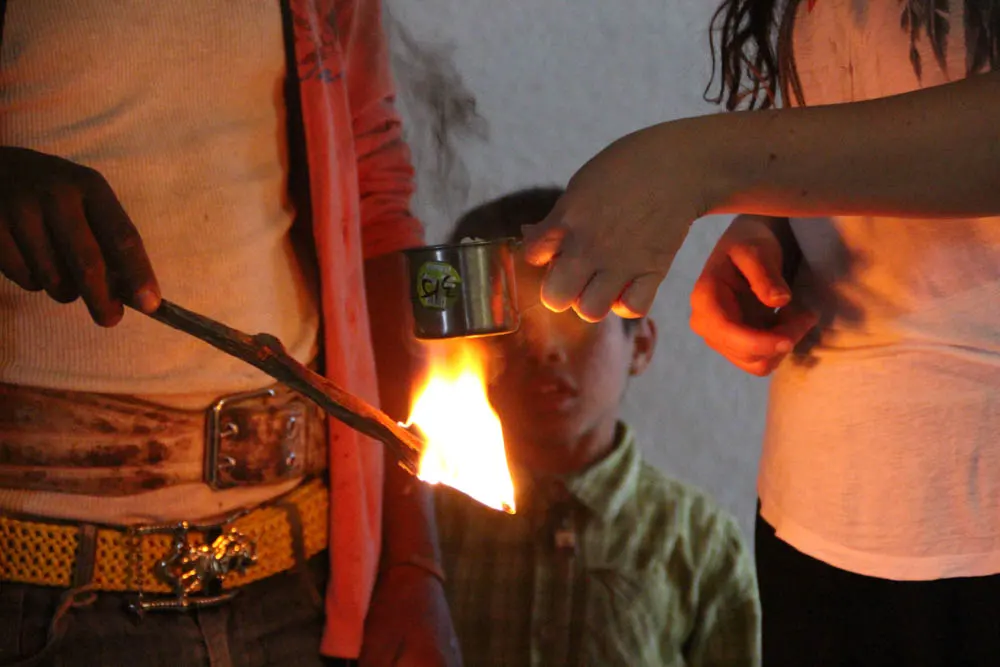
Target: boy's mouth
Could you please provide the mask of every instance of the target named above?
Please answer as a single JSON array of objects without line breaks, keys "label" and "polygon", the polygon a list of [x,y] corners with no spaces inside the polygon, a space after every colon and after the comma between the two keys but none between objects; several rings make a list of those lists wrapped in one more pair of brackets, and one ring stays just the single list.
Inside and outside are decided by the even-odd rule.
[{"label": "boy's mouth", "polygon": [[573,383],[566,379],[557,377],[546,377],[542,378],[535,378],[531,383],[531,389],[530,393],[533,401],[537,401],[538,407],[548,410],[554,410],[565,409],[577,397],[578,392]]}]

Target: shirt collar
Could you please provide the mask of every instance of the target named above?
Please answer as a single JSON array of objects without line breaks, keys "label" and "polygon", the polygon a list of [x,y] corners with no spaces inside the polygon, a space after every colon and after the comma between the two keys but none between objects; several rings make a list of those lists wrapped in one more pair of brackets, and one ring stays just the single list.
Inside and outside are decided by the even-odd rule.
[{"label": "shirt collar", "polygon": [[606,457],[584,470],[561,477],[568,491],[573,496],[604,521],[610,521],[617,515],[628,500],[634,494],[639,474],[641,460],[631,429],[623,423],[619,423],[616,432],[616,446]]},{"label": "shirt collar", "polygon": [[[584,470],[556,477],[553,481],[561,482],[569,494],[603,521],[610,521],[617,515],[628,500],[634,493],[640,469],[641,460],[631,429],[623,423],[618,423],[616,431],[616,444],[609,454]],[[546,502],[536,497],[539,490],[546,484],[546,480],[535,478],[525,470],[512,471],[518,491],[518,507],[523,502]]]}]

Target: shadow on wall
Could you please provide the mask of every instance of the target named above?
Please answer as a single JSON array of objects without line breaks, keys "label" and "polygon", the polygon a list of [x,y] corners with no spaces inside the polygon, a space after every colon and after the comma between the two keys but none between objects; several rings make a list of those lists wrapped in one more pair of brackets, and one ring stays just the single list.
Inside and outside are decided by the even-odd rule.
[{"label": "shadow on wall", "polygon": [[397,86],[397,106],[408,120],[404,130],[404,137],[409,145],[417,172],[432,176],[421,181],[421,196],[434,204],[435,209],[445,212],[451,220],[457,218],[469,205],[470,176],[461,157],[462,142],[469,140],[486,142],[488,138],[488,124],[478,111],[475,97],[466,86],[453,60],[454,46],[417,40],[407,27],[394,16],[388,3],[384,3],[384,22],[389,41],[391,62]]}]

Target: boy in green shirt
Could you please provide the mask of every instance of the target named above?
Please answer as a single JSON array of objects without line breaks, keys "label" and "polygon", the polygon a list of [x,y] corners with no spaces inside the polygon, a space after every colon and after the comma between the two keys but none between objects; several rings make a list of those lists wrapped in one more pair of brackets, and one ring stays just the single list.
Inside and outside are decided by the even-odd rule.
[{"label": "boy in green shirt", "polygon": [[[642,373],[653,358],[657,331],[653,319],[625,320],[612,316],[590,325],[571,312],[554,314],[538,302],[543,271],[518,261],[518,294],[522,322],[517,333],[486,340],[499,365],[490,386],[490,399],[501,420],[516,491],[516,516],[493,511],[448,488],[437,489],[438,522],[447,577],[446,590],[466,664],[470,667],[556,667],[582,665],[612,667],[759,666],[760,613],[752,561],[734,521],[703,493],[669,478],[643,461],[630,429],[618,419],[620,404],[629,379]],[[521,226],[543,220],[562,192],[557,188],[519,191],[471,210],[460,220],[450,239],[519,237]]]}]

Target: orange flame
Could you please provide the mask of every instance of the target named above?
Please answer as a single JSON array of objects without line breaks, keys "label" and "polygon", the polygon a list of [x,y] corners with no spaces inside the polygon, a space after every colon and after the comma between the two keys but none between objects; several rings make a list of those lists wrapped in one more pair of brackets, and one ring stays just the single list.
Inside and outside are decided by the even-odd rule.
[{"label": "orange flame", "polygon": [[430,368],[426,381],[416,394],[407,426],[416,425],[427,444],[420,460],[418,477],[425,482],[451,486],[487,506],[513,514],[515,510],[514,488],[508,466],[500,420],[488,401],[484,358],[472,343],[465,341],[453,341],[446,344],[449,348],[430,347]]}]

